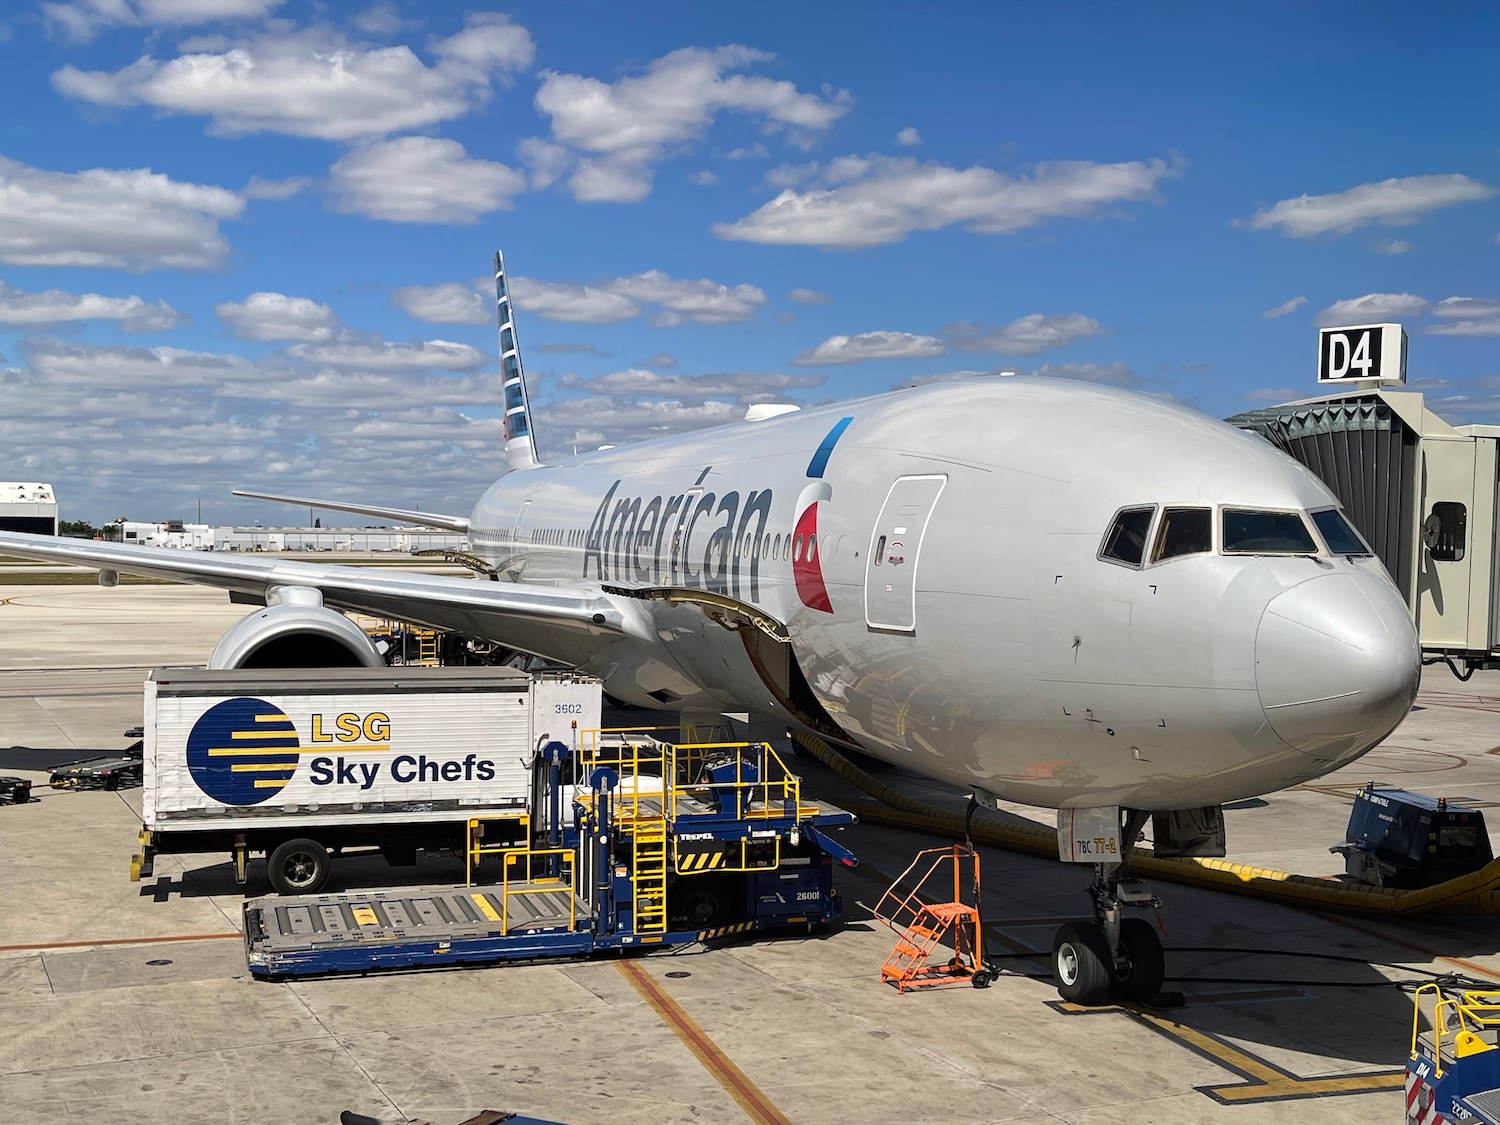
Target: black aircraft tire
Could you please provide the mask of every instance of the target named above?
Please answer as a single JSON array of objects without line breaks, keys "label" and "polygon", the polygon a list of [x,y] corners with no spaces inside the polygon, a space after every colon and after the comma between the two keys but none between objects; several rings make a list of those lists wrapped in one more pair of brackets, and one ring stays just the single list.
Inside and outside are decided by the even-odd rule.
[{"label": "black aircraft tire", "polygon": [[269,854],[267,872],[270,883],[278,893],[288,895],[317,893],[327,884],[330,862],[328,851],[317,841],[305,838],[296,838],[282,842]]},{"label": "black aircraft tire", "polygon": [[1119,993],[1129,999],[1140,1000],[1149,999],[1160,992],[1165,976],[1165,955],[1155,927],[1143,918],[1134,917],[1121,920],[1120,938],[1124,953],[1129,963],[1129,969],[1116,977],[1116,986]]},{"label": "black aircraft tire", "polygon": [[1112,958],[1101,927],[1094,922],[1070,922],[1058,928],[1053,940],[1053,970],[1058,992],[1063,1000],[1080,1005],[1096,1005],[1106,1000],[1112,981]]}]

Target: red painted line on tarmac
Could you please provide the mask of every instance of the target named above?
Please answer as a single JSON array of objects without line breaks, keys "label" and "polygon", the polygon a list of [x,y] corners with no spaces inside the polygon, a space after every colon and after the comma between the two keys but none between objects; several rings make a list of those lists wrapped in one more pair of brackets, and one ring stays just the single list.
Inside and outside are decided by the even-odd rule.
[{"label": "red painted line on tarmac", "polygon": [[633,961],[623,960],[616,963],[621,973],[689,1049],[696,1058],[725,1089],[757,1125],[790,1125],[789,1121],[687,1014],[642,968]]}]

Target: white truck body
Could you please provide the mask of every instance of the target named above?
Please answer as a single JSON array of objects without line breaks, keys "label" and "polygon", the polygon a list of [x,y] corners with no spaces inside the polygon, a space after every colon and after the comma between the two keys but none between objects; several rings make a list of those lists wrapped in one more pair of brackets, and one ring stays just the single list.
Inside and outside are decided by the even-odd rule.
[{"label": "white truck body", "polygon": [[511,810],[524,813],[530,792],[530,764],[538,739],[544,735],[574,745],[574,732],[600,726],[599,682],[571,676],[534,677],[508,668],[236,670],[162,669],[152,672],[145,689],[144,826],[153,831],[221,830],[235,826],[273,828],[318,823],[447,821]]}]

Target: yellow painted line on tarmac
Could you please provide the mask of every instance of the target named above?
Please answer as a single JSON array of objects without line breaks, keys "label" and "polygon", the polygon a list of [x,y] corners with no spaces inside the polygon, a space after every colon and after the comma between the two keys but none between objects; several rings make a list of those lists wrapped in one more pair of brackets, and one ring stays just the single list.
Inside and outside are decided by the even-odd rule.
[{"label": "yellow painted line on tarmac", "polygon": [[1245,1078],[1246,1082],[1194,1087],[1197,1091],[1223,1104],[1230,1105],[1347,1095],[1400,1089],[1404,1086],[1405,1069],[1349,1075],[1301,1077],[1218,1037],[1134,1004],[1126,1003],[1089,1007],[1059,1001],[1048,1003],[1055,1010],[1068,1015],[1084,1015],[1114,1012],[1130,1016],[1153,1030]]},{"label": "yellow painted line on tarmac", "polygon": [[790,1121],[750,1079],[743,1073],[670,995],[636,961],[620,960],[615,965],[636,991],[683,1043],[699,1062],[736,1102],[751,1120],[759,1125],[790,1125]]},{"label": "yellow painted line on tarmac", "polygon": [[149,944],[163,944],[183,942],[242,939],[244,934],[233,932],[147,937],[105,938],[96,939],[43,942],[0,946],[0,953],[103,946]]}]

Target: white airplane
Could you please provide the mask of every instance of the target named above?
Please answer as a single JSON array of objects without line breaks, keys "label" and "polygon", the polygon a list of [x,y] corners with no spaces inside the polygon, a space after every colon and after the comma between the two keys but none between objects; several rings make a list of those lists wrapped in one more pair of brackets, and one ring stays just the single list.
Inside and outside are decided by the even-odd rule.
[{"label": "white airplane", "polygon": [[1162,984],[1162,947],[1144,918],[1121,919],[1122,903],[1143,901],[1139,883],[1120,879],[1146,813],[1214,806],[1305,782],[1349,763],[1385,738],[1410,710],[1420,670],[1417,636],[1398,590],[1317,477],[1257,437],[1169,402],[1063,379],[982,377],[939,383],[814,409],[758,408],[742,423],[539,464],[501,258],[496,255],[508,469],[466,517],[361,504],[239,493],[466,532],[478,580],[0,533],[1,552],[97,567],[106,586],[124,571],[216,586],[264,606],[230,628],[213,653],[211,667],[379,665],[383,658],[341,609],[408,620],[565,662],[602,679],[609,694],[636,704],[679,710],[690,720],[748,711],[762,731],[802,728],[994,799],[1064,810],[1107,809],[1124,828],[1122,853],[1096,865],[1093,923],[1064,925],[1053,946],[1061,992],[1089,1003],[1113,986],[1137,997]]}]

